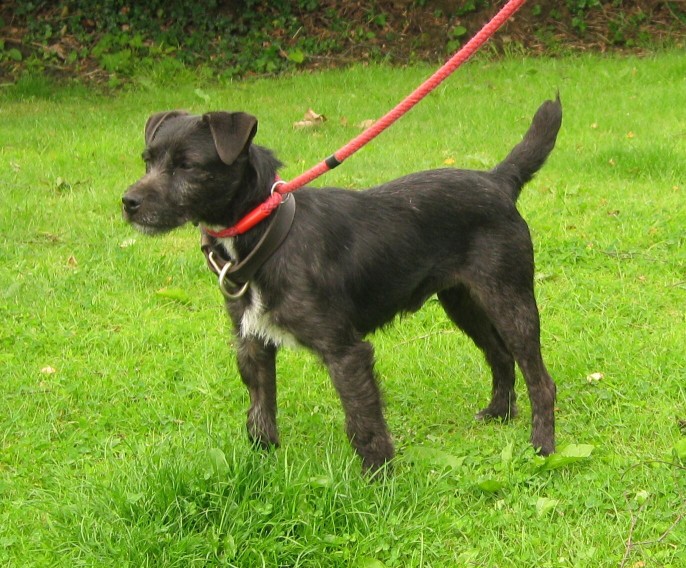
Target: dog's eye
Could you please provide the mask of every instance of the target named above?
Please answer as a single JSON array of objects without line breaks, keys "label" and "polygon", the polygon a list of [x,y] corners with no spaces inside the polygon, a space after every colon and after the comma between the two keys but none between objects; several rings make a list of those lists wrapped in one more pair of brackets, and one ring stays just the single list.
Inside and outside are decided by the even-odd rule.
[{"label": "dog's eye", "polygon": [[150,164],[151,160],[149,154],[145,151],[141,156],[142,161],[144,162],[145,166],[146,173],[150,171]]},{"label": "dog's eye", "polygon": [[189,163],[185,162],[181,162],[174,164],[172,169],[171,171],[171,175],[174,176],[178,174],[183,174],[189,171],[191,167]]}]

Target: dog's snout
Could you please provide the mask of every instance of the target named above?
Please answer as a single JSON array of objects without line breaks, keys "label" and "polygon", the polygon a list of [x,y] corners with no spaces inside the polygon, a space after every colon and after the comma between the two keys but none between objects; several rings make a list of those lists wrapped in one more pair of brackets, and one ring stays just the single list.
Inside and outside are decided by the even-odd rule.
[{"label": "dog's snout", "polygon": [[122,201],[124,208],[127,213],[133,213],[140,208],[142,202],[142,198],[128,194],[127,194],[122,197]]}]

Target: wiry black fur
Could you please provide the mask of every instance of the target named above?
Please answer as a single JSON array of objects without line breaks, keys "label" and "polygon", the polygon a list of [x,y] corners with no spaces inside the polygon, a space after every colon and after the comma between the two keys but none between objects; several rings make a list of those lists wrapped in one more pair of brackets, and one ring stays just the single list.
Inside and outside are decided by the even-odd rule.
[{"label": "wiry black fur", "polygon": [[[560,100],[543,103],[523,140],[491,172],[442,169],[412,174],[364,191],[304,187],[296,193],[297,207],[293,228],[284,243],[257,273],[246,297],[226,304],[238,337],[238,370],[252,397],[247,426],[251,439],[264,447],[277,445],[275,356],[282,334],[317,353],[327,367],[344,406],[348,436],[367,469],[377,469],[393,457],[393,445],[382,414],[380,394],[373,374],[373,349],[364,336],[393,319],[398,312],[416,310],[435,293],[450,318],[472,338],[485,355],[493,374],[492,401],[477,417],[507,419],[515,415],[514,363],[522,369],[532,406],[532,444],[545,455],[554,451],[554,411],[555,387],[541,358],[538,315],[533,288],[534,263],[530,233],[514,204],[521,190],[545,161],[553,147],[561,122]],[[148,174],[130,188],[123,199],[126,219],[147,233],[164,232],[191,220],[214,226],[230,226],[268,196],[280,163],[266,148],[252,144],[257,120],[243,113],[211,113],[197,117],[175,112],[155,115],[148,121],[146,157]],[[268,225],[264,222],[246,234],[222,243],[241,259],[250,252]]]}]

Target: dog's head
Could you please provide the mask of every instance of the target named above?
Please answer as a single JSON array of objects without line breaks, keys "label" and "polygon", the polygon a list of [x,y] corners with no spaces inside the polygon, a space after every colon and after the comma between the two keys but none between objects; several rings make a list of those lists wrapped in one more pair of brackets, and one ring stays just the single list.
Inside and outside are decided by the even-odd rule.
[{"label": "dog's head", "polygon": [[180,110],[154,114],[148,119],[145,129],[145,149],[142,156],[146,166],[146,175],[129,187],[122,199],[124,218],[142,232],[153,234],[167,232],[188,222],[200,222],[210,225],[226,224],[235,195],[241,186],[249,183],[246,177],[251,170],[249,152],[252,140],[257,130],[257,118],[245,113],[213,112],[202,115],[190,115]]}]

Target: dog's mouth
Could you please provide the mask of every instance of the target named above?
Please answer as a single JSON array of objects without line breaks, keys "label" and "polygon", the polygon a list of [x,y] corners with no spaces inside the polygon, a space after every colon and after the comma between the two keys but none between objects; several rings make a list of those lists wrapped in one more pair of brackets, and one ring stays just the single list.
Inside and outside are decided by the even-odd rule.
[{"label": "dog's mouth", "polygon": [[130,224],[133,228],[142,233],[148,235],[159,235],[168,233],[185,224],[188,220],[184,219],[164,220],[160,218],[152,217],[136,213],[132,213],[123,207],[122,212],[123,219]]},{"label": "dog's mouth", "polygon": [[136,200],[132,198],[127,193],[122,200],[122,218],[138,231],[147,235],[157,235],[167,233],[187,223],[190,219],[183,215],[179,215],[178,212],[168,210],[164,208],[151,206],[151,203],[141,199]]},{"label": "dog's mouth", "polygon": [[130,225],[135,229],[141,233],[151,236],[164,234],[171,231],[171,228],[162,228],[149,225],[145,225],[134,221],[129,221]]},{"label": "dog's mouth", "polygon": [[152,236],[166,234],[180,227],[185,224],[185,222],[177,224],[168,224],[152,223],[144,221],[131,219],[127,218],[126,213],[124,217],[129,224],[135,229],[141,233]]}]

